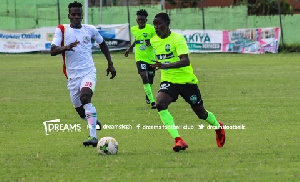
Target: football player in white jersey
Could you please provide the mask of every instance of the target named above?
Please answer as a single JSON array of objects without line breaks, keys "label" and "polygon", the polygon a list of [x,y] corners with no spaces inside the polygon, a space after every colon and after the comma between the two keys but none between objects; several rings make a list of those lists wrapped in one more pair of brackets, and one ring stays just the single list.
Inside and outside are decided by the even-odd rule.
[{"label": "football player in white jersey", "polygon": [[68,17],[71,23],[69,24],[60,25],[56,28],[51,47],[51,56],[55,56],[61,54],[63,58],[63,71],[68,80],[68,88],[73,105],[80,117],[87,120],[90,128],[90,135],[88,139],[82,143],[85,145],[91,145],[95,147],[97,146],[98,140],[96,133],[96,125],[99,124],[101,126],[97,119],[96,109],[91,102],[92,95],[95,90],[96,80],[96,68],[95,68],[92,56],[92,44],[91,40],[94,39],[99,45],[102,52],[105,56],[108,63],[107,74],[111,73],[111,80],[117,75],[112,61],[108,47],[105,41],[94,26],[85,24],[81,24],[83,17],[82,4],[75,1],[68,5],[69,11]]}]

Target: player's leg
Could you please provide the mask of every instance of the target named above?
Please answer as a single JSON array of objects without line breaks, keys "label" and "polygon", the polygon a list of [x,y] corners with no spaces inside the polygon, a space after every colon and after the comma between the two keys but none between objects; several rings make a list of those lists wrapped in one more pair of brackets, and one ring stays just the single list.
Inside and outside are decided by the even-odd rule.
[{"label": "player's leg", "polygon": [[187,84],[181,86],[181,91],[182,95],[186,102],[188,102],[195,113],[198,117],[200,119],[207,121],[208,123],[216,128],[216,133],[217,145],[222,148],[225,143],[225,130],[221,127],[219,127],[224,125],[222,123],[217,121],[215,115],[211,112],[207,111],[204,107],[199,88],[196,84]]},{"label": "player's leg", "polygon": [[[151,89],[152,91],[153,85],[155,74],[155,68],[152,68],[149,63],[147,66],[148,74],[148,78]],[[150,104],[151,102],[146,94],[146,103]]]},{"label": "player's leg", "polygon": [[80,96],[80,89],[81,79],[77,78],[75,79],[70,79],[68,82],[68,89],[70,93],[70,97],[73,105],[75,109],[80,117],[81,118],[85,120],[85,111],[82,104],[81,105]]},{"label": "player's leg", "polygon": [[82,143],[85,145],[92,145],[95,147],[97,146],[98,140],[96,132],[97,118],[97,113],[96,109],[92,103],[91,100],[93,93],[95,89],[96,83],[96,75],[93,73],[92,73],[88,75],[82,80],[80,88],[80,98],[81,104],[82,104],[85,111],[86,119],[87,119],[90,131],[90,135],[88,139]]},{"label": "player's leg", "polygon": [[81,119],[85,120],[86,119],[85,110],[83,107],[83,105],[79,106],[81,107],[76,107],[75,109],[80,117]]},{"label": "player's leg", "polygon": [[178,97],[178,92],[176,92],[175,88],[172,89],[170,83],[161,83],[160,89],[156,99],[156,105],[158,112],[159,115],[162,122],[165,126],[170,134],[175,140],[175,146],[174,144],[173,149],[175,152],[179,152],[181,150],[185,150],[188,146],[182,139],[180,136],[178,131],[175,125],[174,120],[172,116],[168,110],[168,107],[171,103],[176,101]]},{"label": "player's leg", "polygon": [[[81,92],[82,84],[82,78],[77,78],[68,81],[68,89],[70,93],[71,100],[75,109],[79,115],[82,119],[87,120],[86,115],[86,110],[83,103],[88,102],[89,99],[83,99],[89,97],[91,98],[92,94],[89,88],[87,96],[83,96],[87,94],[81,94],[86,92]],[[88,142],[88,145],[95,145],[95,140],[96,142],[95,138],[92,142],[93,143]],[[93,139],[93,138],[94,137],[90,138]]]},{"label": "player's leg", "polygon": [[146,95],[148,98],[151,104],[151,108],[154,109],[156,109],[155,102],[155,100],[154,100],[152,91],[151,86],[149,82],[148,75],[147,67],[147,63],[140,61],[139,61],[136,63],[137,65],[138,72],[142,79],[144,91],[145,91]]},{"label": "player's leg", "polygon": [[212,112],[205,110],[204,106],[202,105],[198,106],[192,106],[193,111],[194,111],[199,118],[204,120],[208,122],[208,123],[216,128],[216,139],[218,147],[223,147],[223,146],[225,143],[225,131],[223,127],[223,123],[217,120],[215,116]]},{"label": "player's leg", "polygon": [[153,96],[152,89],[152,88],[149,82],[148,77],[148,73],[147,71],[143,71],[139,73],[141,74],[140,75],[142,79],[143,83],[143,87],[147,97],[148,98],[151,105],[151,109],[156,109],[155,101]]},{"label": "player's leg", "polygon": [[[85,112],[85,108],[84,110],[83,105],[79,106],[81,107],[76,107],[75,109],[80,117],[81,119],[86,120],[87,120],[86,117]],[[101,122],[100,124],[99,120],[97,120],[96,130],[101,130],[102,129]]]}]

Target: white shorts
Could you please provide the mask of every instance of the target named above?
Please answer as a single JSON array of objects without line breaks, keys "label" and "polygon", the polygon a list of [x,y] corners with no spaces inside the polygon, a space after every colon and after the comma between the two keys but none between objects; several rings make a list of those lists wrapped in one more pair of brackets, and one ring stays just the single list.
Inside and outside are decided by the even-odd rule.
[{"label": "white shorts", "polygon": [[83,77],[80,77],[72,79],[70,78],[68,81],[68,89],[70,93],[71,100],[74,107],[75,108],[79,107],[82,105],[80,99],[80,92],[83,87],[87,87],[91,89],[93,93],[95,91],[96,81],[96,72],[91,71],[90,73]]}]

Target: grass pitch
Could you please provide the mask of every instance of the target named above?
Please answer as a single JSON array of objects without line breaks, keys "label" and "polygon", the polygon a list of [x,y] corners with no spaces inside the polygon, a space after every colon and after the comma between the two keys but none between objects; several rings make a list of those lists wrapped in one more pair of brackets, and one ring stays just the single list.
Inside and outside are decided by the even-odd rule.
[{"label": "grass pitch", "polygon": [[[205,121],[199,120],[182,98],[170,105],[169,110],[173,116],[176,125],[183,127],[178,131],[189,146],[188,150],[177,153],[172,151],[174,141],[165,129],[137,129],[137,126],[162,126],[156,110],[150,110],[150,106],[145,103],[142,83],[136,69],[133,53],[128,59],[121,54],[113,54],[112,56],[118,76],[112,80],[105,76],[106,62],[103,55],[95,54],[94,58],[98,72],[97,76],[98,80],[95,93],[92,100],[102,124],[113,125],[132,125],[131,129],[117,128],[98,131],[98,137],[109,136],[116,138],[119,143],[119,153],[114,156],[98,156],[96,148],[83,146],[82,142],[89,134],[86,123],[79,118],[71,103],[66,85],[67,81],[62,73],[61,57],[38,54],[0,54],[0,81],[1,85],[0,150],[0,181],[158,181],[300,181],[300,166],[299,121],[300,86],[299,82],[300,72],[299,54],[272,54],[256,55],[234,54],[191,54],[190,57],[195,73],[199,80],[199,86],[206,109],[214,113],[218,120],[229,126],[242,126],[246,129],[226,129],[226,145],[222,148],[217,148],[214,130],[208,129]],[[61,130],[49,132],[47,136],[42,122],[60,118],[60,125],[81,125],[81,130]],[[157,71],[153,91],[155,97],[159,86],[160,73]],[[203,129],[198,129],[201,124],[205,125]]]}]

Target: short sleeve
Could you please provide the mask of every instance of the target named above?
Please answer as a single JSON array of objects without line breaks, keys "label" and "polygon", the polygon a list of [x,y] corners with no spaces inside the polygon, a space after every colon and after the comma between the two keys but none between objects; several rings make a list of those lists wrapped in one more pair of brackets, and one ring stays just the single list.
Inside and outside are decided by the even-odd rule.
[{"label": "short sleeve", "polygon": [[176,40],[177,40],[176,43],[177,41],[176,50],[178,56],[185,54],[189,54],[189,51],[185,38],[181,35],[180,34]]},{"label": "short sleeve", "polygon": [[53,36],[53,39],[51,44],[53,44],[57,46],[61,46],[62,40],[62,33],[60,29],[61,28],[56,28],[55,32]]},{"label": "short sleeve", "polygon": [[91,27],[92,31],[92,37],[96,42],[97,44],[101,44],[103,42],[103,38],[98,31],[94,26],[91,26],[92,28]]}]

